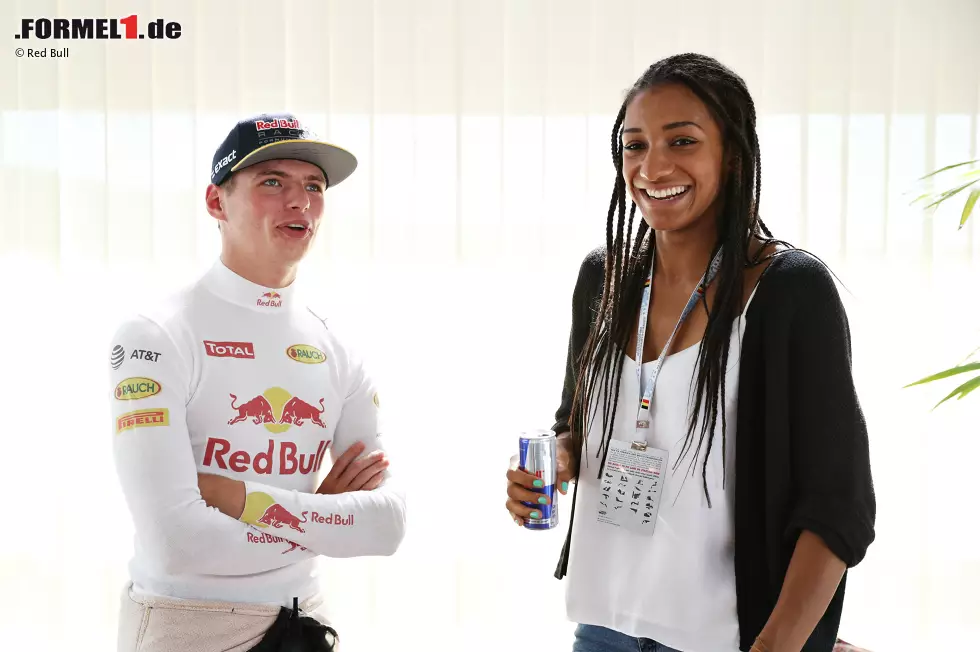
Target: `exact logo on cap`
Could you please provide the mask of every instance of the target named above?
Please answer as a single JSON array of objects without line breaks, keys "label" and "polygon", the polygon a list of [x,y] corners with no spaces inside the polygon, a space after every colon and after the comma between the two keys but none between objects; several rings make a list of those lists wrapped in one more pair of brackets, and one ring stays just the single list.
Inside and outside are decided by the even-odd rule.
[{"label": "exact logo on cap", "polygon": [[232,152],[223,158],[215,165],[212,173],[212,177],[218,174],[221,169],[230,163],[236,160],[236,150],[232,150]]}]

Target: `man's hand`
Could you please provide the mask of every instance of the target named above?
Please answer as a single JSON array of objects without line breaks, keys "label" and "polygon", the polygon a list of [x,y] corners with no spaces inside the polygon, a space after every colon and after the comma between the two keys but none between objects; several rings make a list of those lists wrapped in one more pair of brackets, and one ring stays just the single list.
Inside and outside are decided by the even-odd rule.
[{"label": "man's hand", "polygon": [[245,486],[244,482],[212,474],[198,473],[198,482],[201,495],[208,506],[216,508],[223,513],[237,520],[242,515],[245,505]]},{"label": "man's hand", "polygon": [[384,480],[384,472],[389,463],[383,451],[377,450],[362,458],[356,459],[366,448],[365,444],[361,442],[356,442],[343,453],[334,463],[330,471],[317,490],[317,494],[336,494],[361,490],[368,491],[378,488]]}]

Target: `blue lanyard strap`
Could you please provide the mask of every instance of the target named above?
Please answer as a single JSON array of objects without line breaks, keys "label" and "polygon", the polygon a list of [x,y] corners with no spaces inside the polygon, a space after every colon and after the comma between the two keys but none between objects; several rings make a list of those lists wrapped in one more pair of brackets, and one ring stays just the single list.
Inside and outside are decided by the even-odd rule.
[{"label": "blue lanyard strap", "polygon": [[[649,386],[641,397],[637,417],[637,428],[649,428],[648,414],[649,408],[660,372],[675,337],[685,321],[703,296],[717,274],[721,261],[723,249],[719,249],[705,274],[694,290],[672,332],[657,360]],[[654,250],[650,270],[644,284],[638,327],[635,359],[638,389],[642,387],[642,370],[643,350],[651,297],[653,272],[655,268],[656,250]]]}]

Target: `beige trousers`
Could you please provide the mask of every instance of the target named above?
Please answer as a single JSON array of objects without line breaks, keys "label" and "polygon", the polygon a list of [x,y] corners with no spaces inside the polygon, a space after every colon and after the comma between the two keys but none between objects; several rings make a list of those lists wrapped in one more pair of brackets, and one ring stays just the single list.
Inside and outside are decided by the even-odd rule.
[{"label": "beige trousers", "polygon": [[[132,593],[130,584],[122,591],[117,644],[117,652],[244,652],[257,645],[278,616],[281,607],[235,603],[188,600],[138,596]],[[323,602],[320,598],[314,598],[300,604],[302,610],[325,624],[329,624],[325,617],[317,612]]]}]

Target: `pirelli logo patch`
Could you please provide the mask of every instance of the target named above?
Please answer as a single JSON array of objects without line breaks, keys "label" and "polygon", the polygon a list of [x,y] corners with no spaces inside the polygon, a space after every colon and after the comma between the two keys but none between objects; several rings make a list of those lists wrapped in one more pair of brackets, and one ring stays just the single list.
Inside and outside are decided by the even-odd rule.
[{"label": "pirelli logo patch", "polygon": [[117,417],[116,434],[120,434],[126,431],[140,428],[160,426],[165,426],[169,425],[169,412],[167,408],[160,408],[156,409],[145,409],[129,412]]}]

